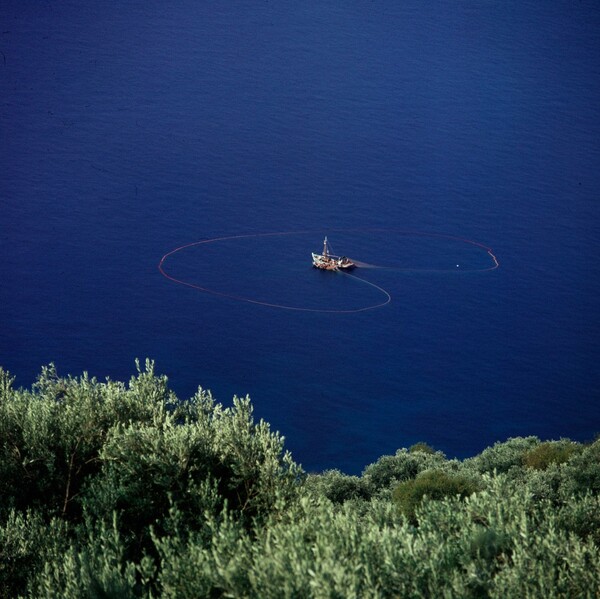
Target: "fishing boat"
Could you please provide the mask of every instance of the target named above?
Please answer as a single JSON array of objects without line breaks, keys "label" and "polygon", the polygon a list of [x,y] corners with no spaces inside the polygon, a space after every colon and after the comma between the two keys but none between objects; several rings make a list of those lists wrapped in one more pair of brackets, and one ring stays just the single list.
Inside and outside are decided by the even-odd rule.
[{"label": "fishing boat", "polygon": [[344,256],[337,256],[330,253],[327,238],[325,236],[322,254],[312,253],[313,267],[324,270],[336,271],[337,270],[350,270],[356,266],[350,259]]}]

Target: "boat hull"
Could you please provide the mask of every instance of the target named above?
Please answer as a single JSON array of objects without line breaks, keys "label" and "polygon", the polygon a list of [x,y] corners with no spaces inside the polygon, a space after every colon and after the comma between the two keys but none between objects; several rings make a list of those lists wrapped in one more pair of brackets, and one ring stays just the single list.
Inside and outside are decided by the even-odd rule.
[{"label": "boat hull", "polygon": [[324,256],[320,254],[312,253],[313,267],[320,269],[333,271],[340,270],[347,271],[355,268],[355,264],[347,258],[334,256]]}]

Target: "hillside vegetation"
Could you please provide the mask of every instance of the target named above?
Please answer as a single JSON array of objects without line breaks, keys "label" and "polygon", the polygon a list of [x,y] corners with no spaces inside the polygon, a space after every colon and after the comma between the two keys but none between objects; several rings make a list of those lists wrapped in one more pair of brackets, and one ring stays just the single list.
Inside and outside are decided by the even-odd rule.
[{"label": "hillside vegetation", "polygon": [[215,402],[210,393],[201,389],[188,401],[179,401],[149,360],[127,384],[87,377],[59,377],[53,365],[44,368],[31,390],[15,389],[10,375],[0,368],[0,597],[115,598],[153,597],[354,598],[384,597],[539,598],[600,597],[600,441],[585,445],[565,439],[542,442],[537,437],[515,438],[496,444],[469,460],[452,460],[422,443],[366,466],[360,478],[335,471],[306,475],[284,448],[283,438],[262,421],[255,423],[249,398],[234,398],[230,408]]}]

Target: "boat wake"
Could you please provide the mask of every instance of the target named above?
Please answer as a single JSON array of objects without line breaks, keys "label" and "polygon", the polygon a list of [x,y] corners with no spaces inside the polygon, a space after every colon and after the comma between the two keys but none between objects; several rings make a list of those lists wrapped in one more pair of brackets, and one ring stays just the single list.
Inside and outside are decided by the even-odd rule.
[{"label": "boat wake", "polygon": [[353,262],[356,266],[357,267],[361,269],[388,269],[393,267],[391,267],[383,266],[369,263],[354,259],[352,259]]}]

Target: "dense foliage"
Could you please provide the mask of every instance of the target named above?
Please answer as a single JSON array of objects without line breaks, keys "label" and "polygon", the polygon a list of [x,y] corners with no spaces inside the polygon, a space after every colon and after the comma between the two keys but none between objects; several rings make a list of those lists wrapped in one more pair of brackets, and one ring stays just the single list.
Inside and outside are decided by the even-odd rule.
[{"label": "dense foliage", "polygon": [[31,390],[14,389],[12,377],[0,368],[0,597],[258,597],[475,597],[599,597],[600,589],[600,442],[581,444],[566,440],[542,442],[536,437],[508,439],[465,461],[451,460],[422,442],[367,466],[359,478],[335,470],[307,476],[283,448],[283,439],[264,422],[254,422],[250,400],[236,398],[226,409],[201,388],[189,401],[179,401],[148,361],[127,384],[83,377],[59,377],[54,366],[45,367]]}]

